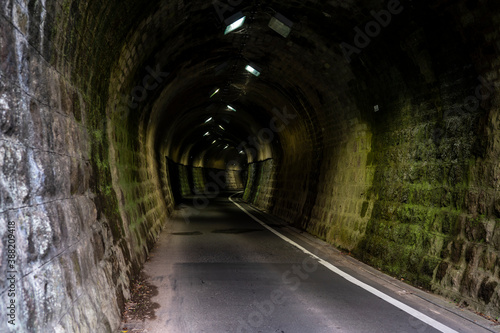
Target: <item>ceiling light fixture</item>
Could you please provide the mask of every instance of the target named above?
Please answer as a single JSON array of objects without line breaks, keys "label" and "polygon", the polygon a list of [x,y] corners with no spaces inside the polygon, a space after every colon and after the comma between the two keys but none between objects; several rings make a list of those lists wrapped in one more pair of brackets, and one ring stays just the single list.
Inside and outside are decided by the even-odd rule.
[{"label": "ceiling light fixture", "polygon": [[208,136],[211,134],[208,132],[207,131],[204,135],[204,137]]},{"label": "ceiling light fixture", "polygon": [[244,16],[242,12],[238,12],[224,21],[226,25],[226,29],[225,30],[224,35],[226,35],[235,30],[241,27],[244,23],[245,22],[246,16]]},{"label": "ceiling light fixture", "polygon": [[214,118],[210,117],[204,122],[207,123],[209,122]]},{"label": "ceiling light fixture", "polygon": [[220,129],[221,128],[223,130],[225,130],[224,127],[223,127],[220,125],[218,125]]},{"label": "ceiling light fixture", "polygon": [[245,67],[246,70],[257,77],[261,74],[261,69],[255,65],[254,64],[250,64]]},{"label": "ceiling light fixture", "polygon": [[219,92],[221,90],[218,88],[210,95],[210,99],[211,98]]},{"label": "ceiling light fixture", "polygon": [[293,27],[293,22],[288,19],[279,13],[275,13],[277,14],[273,17],[272,17],[268,25],[270,28],[285,38],[287,38],[291,31],[292,25]]},{"label": "ceiling light fixture", "polygon": [[236,112],[236,109],[229,105],[227,105],[227,108],[232,111]]}]

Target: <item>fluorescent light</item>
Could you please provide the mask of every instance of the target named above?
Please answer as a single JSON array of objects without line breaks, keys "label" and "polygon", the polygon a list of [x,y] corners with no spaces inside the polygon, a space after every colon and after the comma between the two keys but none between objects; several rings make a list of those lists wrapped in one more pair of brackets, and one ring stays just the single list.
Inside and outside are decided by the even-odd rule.
[{"label": "fluorescent light", "polygon": [[211,143],[214,144],[215,144],[217,140],[215,140]]},{"label": "fluorescent light", "polygon": [[224,34],[226,35],[227,34],[239,28],[244,24],[246,17],[242,17],[242,18],[238,20],[232,24],[227,26]]},{"label": "fluorescent light", "polygon": [[236,109],[229,105],[227,105],[227,108],[232,111],[236,112]]},{"label": "fluorescent light", "polygon": [[211,98],[219,92],[221,90],[218,88],[211,94],[210,98]]},{"label": "fluorescent light", "polygon": [[208,136],[211,134],[208,132],[207,131],[204,135],[204,137]]},{"label": "fluorescent light", "polygon": [[230,146],[227,144],[225,144],[227,145],[223,148],[226,149]]},{"label": "fluorescent light", "polygon": [[257,77],[261,74],[260,71],[250,65],[247,65],[245,68],[246,70]]},{"label": "fluorescent light", "polygon": [[218,125],[220,129],[221,128],[223,130],[225,130],[224,127],[223,127],[220,125]]},{"label": "fluorescent light", "polygon": [[226,25],[227,26],[225,30],[224,35],[226,35],[235,30],[239,28],[244,24],[246,18],[247,17],[242,14],[242,12],[238,12],[224,21]]},{"label": "fluorescent light", "polygon": [[209,122],[214,118],[210,117],[204,122],[207,123]]},{"label": "fluorescent light", "polygon": [[281,14],[277,13],[270,21],[268,25],[270,28],[285,38],[287,38],[291,31],[291,27],[293,26],[293,22],[289,20]]}]

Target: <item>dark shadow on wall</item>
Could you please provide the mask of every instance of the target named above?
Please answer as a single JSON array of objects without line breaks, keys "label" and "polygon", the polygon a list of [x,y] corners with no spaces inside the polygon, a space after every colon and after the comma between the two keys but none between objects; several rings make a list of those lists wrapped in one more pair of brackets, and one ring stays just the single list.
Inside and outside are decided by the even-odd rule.
[{"label": "dark shadow on wall", "polygon": [[167,162],[169,183],[171,187],[172,194],[175,202],[175,204],[179,204],[181,202],[182,198],[181,180],[178,163],[176,163],[172,160],[168,158],[166,158]]}]

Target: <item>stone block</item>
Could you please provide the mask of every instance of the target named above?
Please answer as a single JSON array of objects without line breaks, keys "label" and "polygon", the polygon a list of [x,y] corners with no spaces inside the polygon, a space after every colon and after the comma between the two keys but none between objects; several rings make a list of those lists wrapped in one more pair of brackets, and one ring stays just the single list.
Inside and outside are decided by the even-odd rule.
[{"label": "stone block", "polygon": [[20,207],[28,203],[30,190],[30,184],[29,165],[28,152],[24,147],[5,141],[0,141],[0,190],[2,202],[4,209],[9,208]]}]

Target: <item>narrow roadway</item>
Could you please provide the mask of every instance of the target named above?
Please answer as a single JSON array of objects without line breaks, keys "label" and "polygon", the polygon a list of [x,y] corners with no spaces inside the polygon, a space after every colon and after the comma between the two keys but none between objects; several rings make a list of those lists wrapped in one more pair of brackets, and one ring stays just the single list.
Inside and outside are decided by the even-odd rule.
[{"label": "narrow roadway", "polygon": [[[212,199],[206,208],[199,210],[193,209],[192,200],[186,202],[190,207],[183,206],[162,233],[144,269],[151,283],[157,286],[159,294],[152,300],[161,305],[156,311],[156,318],[143,323],[143,332],[170,332],[174,333],[207,332],[211,333],[234,332],[282,332],[286,333],[377,332],[485,332],[489,331],[444,309],[415,296],[412,288],[395,280],[396,285],[386,276],[355,262],[352,258],[342,255],[322,242],[295,232],[262,213],[253,210],[238,199],[234,199],[241,207],[232,202],[227,195]],[[333,272],[314,257],[295,246],[293,242],[324,259],[357,279],[394,299],[410,305],[415,312],[433,318],[438,324],[433,327]],[[285,240],[268,230],[249,215],[244,210],[265,222],[290,241]],[[496,332],[485,320],[482,325]]]}]

